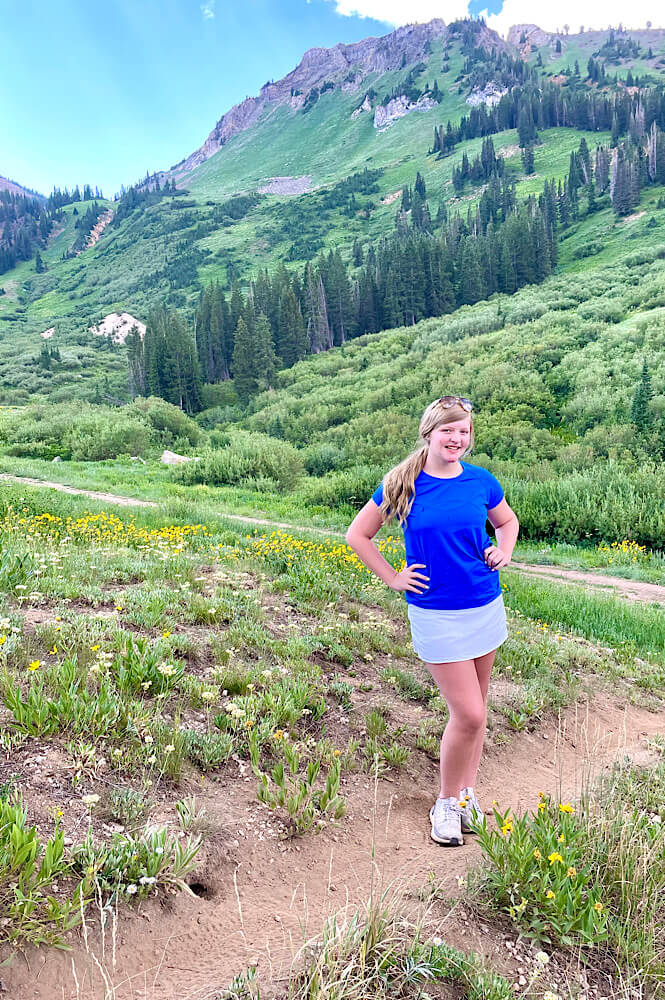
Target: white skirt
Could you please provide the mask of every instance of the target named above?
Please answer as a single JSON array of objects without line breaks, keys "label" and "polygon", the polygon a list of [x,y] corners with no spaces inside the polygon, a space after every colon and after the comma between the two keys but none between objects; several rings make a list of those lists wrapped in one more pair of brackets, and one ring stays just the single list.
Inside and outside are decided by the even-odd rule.
[{"label": "white skirt", "polygon": [[407,604],[414,651],[425,663],[442,663],[473,659],[484,655],[495,649],[505,641],[508,635],[503,598],[502,593],[490,603],[481,607],[455,610],[424,609],[412,604]]}]

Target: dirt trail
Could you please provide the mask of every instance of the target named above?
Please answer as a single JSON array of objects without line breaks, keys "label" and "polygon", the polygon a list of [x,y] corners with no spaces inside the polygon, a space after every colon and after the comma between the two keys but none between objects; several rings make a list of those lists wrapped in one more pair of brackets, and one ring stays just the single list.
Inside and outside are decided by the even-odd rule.
[{"label": "dirt trail", "polygon": [[[511,567],[521,572],[556,578],[563,581],[616,592],[630,600],[654,603],[665,604],[665,586],[656,584],[559,567],[512,562]],[[55,489],[69,494],[82,495],[98,500],[123,506],[158,507],[159,503],[107,493],[71,487],[57,482],[40,480],[35,478],[14,476],[9,474],[0,474],[0,480],[21,483]],[[300,532],[308,532],[329,537],[344,537],[342,532],[314,527],[302,526],[271,520],[230,513],[222,512],[225,518],[246,523]]]},{"label": "dirt trail", "polygon": [[[16,1000],[31,997],[35,1000],[104,1000],[206,1000],[249,965],[257,963],[267,994],[286,981],[291,960],[303,941],[319,933],[326,917],[349,903],[356,903],[397,881],[417,892],[432,871],[446,898],[460,895],[458,879],[481,855],[471,835],[462,849],[438,848],[429,838],[428,811],[436,791],[437,765],[414,754],[406,772],[393,780],[381,779],[376,785],[365,775],[352,775],[343,781],[349,814],[338,826],[287,844],[276,837],[273,817],[255,798],[255,781],[248,766],[196,790],[198,803],[206,806],[213,826],[206,869],[198,875],[208,898],[181,895],[166,904],[151,901],[119,916],[116,934],[108,922],[104,954],[99,927],[89,927],[87,951],[78,932],[70,955],[48,951],[33,952],[1,972],[8,996]],[[539,790],[567,800],[575,798],[585,782],[605,772],[617,758],[629,755],[638,764],[652,759],[645,739],[663,730],[663,717],[601,697],[592,704],[578,704],[536,732],[517,734],[509,746],[490,749],[481,766],[480,797],[488,808],[495,798],[504,810],[534,808]],[[432,928],[458,947],[469,947],[469,929]],[[107,979],[106,991],[100,967]]]},{"label": "dirt trail", "polygon": [[525,573],[548,577],[575,583],[582,583],[595,589],[599,588],[607,590],[619,590],[623,596],[630,600],[656,603],[661,604],[665,603],[665,586],[646,582],[608,576],[602,574],[576,570],[563,567],[528,564],[512,562],[510,567]]}]

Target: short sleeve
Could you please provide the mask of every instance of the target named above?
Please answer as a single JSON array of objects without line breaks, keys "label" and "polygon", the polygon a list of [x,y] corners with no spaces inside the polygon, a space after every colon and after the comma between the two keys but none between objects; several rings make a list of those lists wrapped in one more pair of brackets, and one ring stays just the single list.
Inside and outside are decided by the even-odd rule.
[{"label": "short sleeve", "polygon": [[383,499],[383,484],[380,484],[377,488],[372,495],[371,499],[375,502],[378,507],[380,507]]},{"label": "short sleeve", "polygon": [[499,482],[491,473],[487,472],[487,505],[488,509],[492,509],[498,505],[504,498],[504,491]]}]

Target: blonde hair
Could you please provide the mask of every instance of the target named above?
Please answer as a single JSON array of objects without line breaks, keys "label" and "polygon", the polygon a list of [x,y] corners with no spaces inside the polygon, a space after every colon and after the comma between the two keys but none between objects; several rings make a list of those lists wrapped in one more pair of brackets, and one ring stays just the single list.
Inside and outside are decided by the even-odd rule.
[{"label": "blonde hair", "polygon": [[423,469],[429,452],[429,437],[435,428],[468,417],[470,421],[470,432],[469,445],[463,454],[468,454],[474,446],[474,430],[472,414],[459,405],[444,408],[438,398],[428,405],[421,418],[419,429],[420,446],[386,474],[383,480],[383,498],[380,508],[384,523],[388,524],[396,517],[402,527],[411,509],[415,495],[415,480]]}]

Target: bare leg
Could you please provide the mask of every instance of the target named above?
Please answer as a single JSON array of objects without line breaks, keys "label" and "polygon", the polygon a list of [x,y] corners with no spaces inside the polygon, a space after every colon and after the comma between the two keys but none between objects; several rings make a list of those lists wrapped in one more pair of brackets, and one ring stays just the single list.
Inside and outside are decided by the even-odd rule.
[{"label": "bare leg", "polygon": [[479,764],[483,748],[486,730],[486,722],[487,700],[490,678],[496,652],[494,649],[489,653],[475,659],[476,671],[485,709],[485,716],[483,726],[478,736],[476,745],[468,760],[468,765],[461,788],[475,786]]},{"label": "bare leg", "polygon": [[482,677],[488,676],[483,690],[475,660],[471,659],[448,663],[427,665],[449,709],[449,719],[441,741],[440,771],[441,777],[441,797],[459,796],[460,791],[467,783],[473,768],[477,769],[485,730],[487,686],[489,682],[489,669],[483,666]]}]

